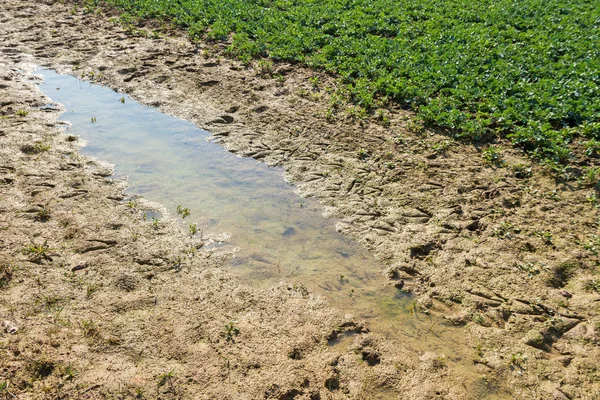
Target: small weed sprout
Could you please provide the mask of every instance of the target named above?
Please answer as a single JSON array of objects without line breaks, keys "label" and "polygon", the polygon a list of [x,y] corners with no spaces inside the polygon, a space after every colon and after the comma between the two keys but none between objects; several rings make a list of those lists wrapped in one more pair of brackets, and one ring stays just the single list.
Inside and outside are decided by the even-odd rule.
[{"label": "small weed sprout", "polygon": [[36,141],[33,147],[32,152],[36,154],[42,153],[47,151],[50,150],[51,146],[50,144],[43,141]]},{"label": "small weed sprout", "polygon": [[511,370],[519,369],[520,370],[525,370],[524,366],[528,359],[528,357],[519,352],[511,354],[511,357],[509,361],[509,366]]},{"label": "small weed sprout", "polygon": [[100,288],[100,286],[96,284],[90,284],[86,286],[86,298],[89,299],[92,297],[95,292],[97,292]]},{"label": "small weed sprout", "polygon": [[16,112],[16,115],[20,117],[26,117],[29,113],[28,111],[24,110],[21,109]]},{"label": "small weed sprout", "polygon": [[282,87],[284,85],[285,81],[286,80],[284,75],[280,74],[277,74],[275,78],[278,85],[278,86]]},{"label": "small weed sprout", "polygon": [[540,269],[533,263],[530,262],[526,263],[520,263],[515,265],[516,268],[527,273],[529,277],[530,278],[534,278],[532,277],[541,273]]},{"label": "small weed sprout", "polygon": [[590,239],[588,243],[584,243],[583,246],[584,249],[590,252],[596,256],[600,254],[600,236],[599,236],[595,234],[589,236]]},{"label": "small weed sprout", "polygon": [[412,315],[417,316],[418,310],[418,305],[417,301],[413,301],[407,306],[408,310]]},{"label": "small weed sprout", "polygon": [[485,321],[484,316],[479,313],[475,313],[472,318],[473,322],[479,325],[483,325]]},{"label": "small weed sprout", "polygon": [[131,209],[136,209],[138,205],[138,202],[134,199],[130,200],[126,203],[126,205],[127,207]]},{"label": "small weed sprout", "polygon": [[449,140],[445,140],[432,144],[431,149],[434,153],[439,155],[444,154],[445,154],[450,147],[452,147],[453,143],[453,142]]},{"label": "small weed sprout", "polygon": [[388,128],[386,127],[390,127],[391,123],[391,122],[384,110],[379,110],[378,115],[377,113],[377,118],[382,126]]},{"label": "small weed sprout", "polygon": [[155,230],[159,228],[159,219],[155,218],[157,217],[152,217],[152,222],[151,224],[152,226]]},{"label": "small weed sprout", "polygon": [[298,292],[303,296],[301,297],[305,297],[309,295],[309,291],[308,290],[304,284],[293,284],[292,289],[293,291]]},{"label": "small weed sprout", "polygon": [[497,166],[503,166],[505,162],[502,158],[498,147],[492,145],[482,152],[482,156],[485,161],[490,164]]},{"label": "small weed sprout", "polygon": [[63,379],[67,381],[73,380],[79,374],[74,368],[72,365],[73,364],[69,364],[64,368],[64,372]]},{"label": "small weed sprout", "polygon": [[268,60],[259,60],[258,63],[258,72],[261,77],[264,77],[271,76],[273,72],[273,62],[272,62]]},{"label": "small weed sprout", "polygon": [[164,386],[169,383],[169,386],[172,386],[172,382],[174,375],[174,371],[172,370],[164,374],[159,375],[157,378],[157,387],[159,388]]},{"label": "small weed sprout", "polygon": [[80,326],[84,335],[85,336],[89,338],[94,338],[98,337],[100,333],[98,327],[94,321],[90,320],[85,320],[81,322]]},{"label": "small weed sprout", "polygon": [[597,197],[596,192],[592,192],[586,197],[586,201],[593,206],[597,206]]},{"label": "small weed sprout", "polygon": [[586,169],[586,170],[580,179],[579,184],[586,187],[596,187],[600,186],[600,167],[591,167]]},{"label": "small weed sprout", "polygon": [[364,160],[369,157],[369,155],[368,151],[364,149],[361,149],[357,151],[357,155],[360,160]]},{"label": "small weed sprout", "polygon": [[423,134],[425,131],[425,127],[422,121],[418,119],[413,119],[407,122],[406,128],[408,131],[417,134]]},{"label": "small weed sprout", "polygon": [[48,208],[44,206],[37,212],[35,220],[42,222],[47,222],[50,218],[50,212]]},{"label": "small weed sprout", "polygon": [[589,280],[585,282],[584,287],[584,289],[591,292],[594,291],[598,293],[600,293],[600,279],[592,279],[594,280]]},{"label": "small weed sprout", "polygon": [[91,123],[96,123],[97,122],[97,118],[95,117],[91,117]]},{"label": "small weed sprout", "polygon": [[320,80],[319,76],[314,76],[308,79],[312,86],[313,90],[317,90],[319,86],[320,82]]},{"label": "small weed sprout", "polygon": [[512,239],[514,236],[514,234],[518,234],[521,232],[520,228],[514,226],[511,222],[507,221],[502,221],[494,230],[492,233],[492,236],[504,239]]},{"label": "small weed sprout", "polygon": [[511,169],[514,173],[515,177],[519,179],[524,179],[528,178],[532,176],[532,171],[531,166],[522,163],[519,163],[511,165]]},{"label": "small weed sprout", "polygon": [[544,244],[548,245],[552,245],[553,243],[553,236],[551,232],[547,231],[537,231],[533,233],[540,238],[543,242]]},{"label": "small weed sprout", "polygon": [[197,225],[196,223],[191,223],[189,226],[189,232],[190,236],[194,236],[198,232]]},{"label": "small weed sprout", "polygon": [[235,344],[234,337],[239,335],[240,331],[233,321],[230,321],[229,323],[225,325],[225,337],[227,342],[231,342]]},{"label": "small weed sprout", "polygon": [[177,208],[177,213],[181,215],[182,217],[183,220],[191,214],[191,211],[186,206],[185,208],[180,205]]},{"label": "small weed sprout", "polygon": [[43,244],[38,245],[33,242],[22,250],[23,254],[27,255],[29,260],[33,262],[39,262],[45,260],[51,260],[49,253],[51,250],[46,239]]}]

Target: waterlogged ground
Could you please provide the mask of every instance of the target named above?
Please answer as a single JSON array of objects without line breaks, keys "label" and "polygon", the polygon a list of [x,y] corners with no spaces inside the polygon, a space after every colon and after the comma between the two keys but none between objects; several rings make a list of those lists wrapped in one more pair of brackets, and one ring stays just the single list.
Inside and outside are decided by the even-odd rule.
[{"label": "waterlogged ground", "polygon": [[[392,285],[384,285],[383,267],[360,245],[335,231],[335,221],[322,217],[323,208],[315,200],[303,198],[296,194],[294,186],[284,181],[282,169],[269,167],[250,158],[241,158],[207,140],[211,135],[189,122],[175,118],[139,104],[127,96],[102,87],[45,69],[36,72],[44,76],[41,90],[55,102],[63,105],[66,111],[59,118],[71,124],[67,133],[80,136],[86,144],[81,153],[114,164],[115,178],[126,178],[129,186],[128,191],[165,207],[167,212],[179,219],[178,206],[189,208],[191,214],[182,220],[181,229],[189,232],[189,224],[196,224],[198,231],[195,236],[222,237],[223,241],[209,242],[208,247],[235,247],[235,255],[228,263],[228,268],[254,287],[266,288],[282,280],[321,294],[342,311],[366,321],[369,328],[387,337],[391,343],[419,352],[428,351],[443,354],[449,365],[471,375],[469,379],[471,385],[476,379],[471,360],[473,349],[466,341],[461,329],[452,327],[439,318],[423,314],[410,294],[400,291]],[[353,339],[349,337],[331,341],[335,347],[349,346]]]},{"label": "waterlogged ground", "polygon": [[[67,260],[105,263],[106,256],[118,257],[104,270],[88,269],[90,284],[106,285],[83,303],[89,305],[84,318],[94,318],[104,310],[103,331],[116,323],[122,347],[100,347],[99,360],[111,353],[136,364],[131,370],[151,379],[171,369],[164,361],[179,360],[178,376],[196,361],[217,369],[224,351],[231,353],[231,388],[243,388],[250,398],[275,398],[300,392],[303,399],[320,389],[321,398],[364,398],[376,388],[388,387],[404,398],[483,398],[507,392],[509,398],[599,398],[600,344],[597,176],[592,172],[574,182],[574,176],[558,177],[502,140],[471,146],[414,123],[412,113],[394,109],[370,116],[337,101],[335,93],[343,87],[333,77],[290,64],[275,63],[271,75],[260,62],[245,65],[229,58],[224,46],[210,42],[190,42],[187,35],[167,27],[156,34],[154,25],[118,26],[110,13],[78,6],[79,2],[27,2],[8,0],[0,11],[1,56],[5,59],[2,88],[8,85],[14,96],[0,103],[3,127],[10,149],[6,189],[19,184],[24,195],[12,194],[5,198],[17,199],[5,213],[10,231],[1,238],[18,261],[33,232],[37,241],[47,237],[51,247],[65,247]],[[129,253],[148,241],[132,242],[139,230],[162,240],[175,232],[161,223],[156,231],[123,202],[95,208],[107,197],[75,188],[80,183],[59,180],[77,166],[78,141],[65,143],[65,135],[52,134],[28,117],[56,115],[55,110],[38,108],[49,102],[32,100],[18,74],[30,65],[42,65],[108,86],[208,130],[228,151],[281,166],[302,194],[319,198],[341,233],[359,242],[384,265],[364,263],[380,269],[370,281],[346,272],[343,286],[337,271],[318,283],[283,255],[258,254],[260,246],[248,247],[234,226],[225,227],[224,218],[187,203],[193,214],[183,222],[181,231],[194,219],[206,236],[230,232],[231,238],[221,245],[206,243],[200,257],[239,247],[239,253],[224,266],[258,289],[264,282],[281,280],[289,283],[261,292],[265,303],[255,303],[239,289],[224,291],[204,274],[196,281],[185,274],[163,272],[161,280],[147,278],[145,271],[172,264],[173,252],[146,247]],[[61,284],[66,269],[56,260],[21,270],[8,289],[25,306],[3,305],[30,316],[35,299],[22,297],[46,282],[77,298],[76,289]],[[332,320],[323,321],[323,311],[302,308],[314,297],[304,294],[302,284],[313,293],[325,294],[331,303],[345,305],[333,314],[351,313],[366,321],[371,334],[345,335],[327,347]],[[125,270],[145,282],[133,293],[139,296],[158,290],[159,302],[134,302],[112,284],[115,273]],[[197,393],[231,393],[209,369],[200,384],[181,379],[177,381],[193,399]],[[22,220],[22,210],[37,209],[64,192],[80,196],[51,202],[51,223]],[[141,324],[127,319],[141,307],[153,327],[144,339],[124,335],[128,328]],[[98,240],[97,231],[104,237],[119,235],[116,246],[79,256],[79,248],[87,249],[84,239]],[[292,242],[302,237],[296,222],[283,222],[270,229],[275,237]],[[107,211],[117,207],[138,218],[128,229],[112,231],[119,223],[107,220]],[[469,342],[463,361],[480,375],[465,382],[465,370],[453,363],[455,343]],[[144,358],[153,369],[139,368],[140,362],[126,358],[130,348],[150,345],[158,359]],[[188,348],[169,345],[157,308],[184,331],[174,343]],[[237,320],[242,333],[234,345],[218,343],[225,322]],[[23,343],[18,362],[41,359],[24,346],[41,336],[27,332],[12,341]],[[74,208],[89,217],[75,230],[81,237],[64,241],[55,239],[71,235],[69,222]],[[83,381],[114,394],[103,377],[100,383],[83,374],[72,382],[80,388]],[[132,386],[123,367],[110,382]],[[461,328],[455,331],[424,314],[426,310]],[[298,366],[314,369],[307,389]],[[412,298],[396,299],[395,284],[414,294]],[[63,330],[72,336],[62,342],[69,347],[78,334],[75,326]],[[262,364],[259,375],[246,369],[251,359]],[[179,300],[165,304],[161,297],[177,291]],[[29,271],[37,275],[51,270],[57,278],[21,275]],[[26,169],[45,166],[46,179]],[[379,365],[368,366],[374,351],[382,357]],[[340,360],[327,356],[347,348],[352,345]],[[40,193],[39,182],[58,186]],[[42,348],[52,354],[61,352],[50,343]],[[307,201],[305,211],[322,212]],[[62,315],[72,316],[77,311],[67,306]],[[176,203],[163,202],[172,215]],[[126,306],[126,319],[114,318]],[[48,325],[38,312],[33,320]],[[89,371],[104,370],[97,361]],[[254,267],[244,272],[252,254]],[[66,146],[75,156],[59,153]],[[125,303],[115,308],[114,297]],[[274,257],[281,267],[271,268]],[[417,314],[410,312],[416,299]]]}]

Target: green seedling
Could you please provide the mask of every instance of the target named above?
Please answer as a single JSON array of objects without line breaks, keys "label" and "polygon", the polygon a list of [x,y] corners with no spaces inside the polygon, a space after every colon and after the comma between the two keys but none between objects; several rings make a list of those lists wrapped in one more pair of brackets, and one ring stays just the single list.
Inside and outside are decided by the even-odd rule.
[{"label": "green seedling", "polygon": [[50,213],[49,209],[44,206],[38,211],[36,216],[36,220],[43,222],[47,222],[50,218]]},{"label": "green seedling", "polygon": [[584,289],[591,292],[592,291],[596,291],[594,292],[600,293],[600,279],[593,279],[585,282],[584,287]]},{"label": "green seedling", "polygon": [[266,76],[270,76],[273,72],[273,62],[272,62],[268,60],[259,60],[258,63],[258,67],[259,75],[264,77]]},{"label": "green seedling", "polygon": [[482,156],[484,160],[490,164],[497,166],[502,166],[505,162],[502,158],[498,147],[494,146],[490,146],[485,150],[483,151]]},{"label": "green seedling", "polygon": [[69,381],[74,379],[78,374],[79,376],[79,372],[75,370],[72,364],[68,364],[64,369],[64,373],[63,378],[65,381]]},{"label": "green seedling", "polygon": [[168,383],[171,387],[172,383],[172,380],[174,376],[174,371],[172,370],[164,374],[159,375],[157,378],[157,387],[159,388],[164,386]]},{"label": "green seedling", "polygon": [[543,242],[544,244],[548,245],[552,245],[553,243],[553,236],[551,232],[547,231],[537,231],[533,233],[540,238]]},{"label": "green seedling", "polygon": [[159,227],[159,219],[158,219],[154,217],[152,217],[152,223],[151,223],[153,228],[156,229],[160,228]]},{"label": "green seedling", "polygon": [[364,149],[361,149],[357,151],[357,155],[360,160],[364,160],[369,157],[369,155],[368,151]]},{"label": "green seedling", "polygon": [[191,214],[191,211],[186,206],[185,208],[180,205],[180,206],[177,207],[177,213],[181,215],[182,217],[183,220]]},{"label": "green seedling", "polygon": [[80,323],[80,326],[84,335],[85,336],[89,338],[94,338],[98,337],[100,333],[99,329],[97,325],[94,321],[90,320],[85,320]]},{"label": "green seedling", "polygon": [[96,123],[97,122],[97,118],[95,117],[91,117],[91,123]]},{"label": "green seedling", "polygon": [[193,236],[198,232],[197,225],[196,223],[191,223],[189,226],[189,230],[190,236]]},{"label": "green seedling", "polygon": [[391,122],[384,110],[379,110],[377,116],[377,118],[382,126],[387,127],[391,126]]},{"label": "green seedling", "polygon": [[514,226],[511,222],[507,221],[502,221],[494,230],[492,233],[492,236],[504,239],[512,239],[515,234],[519,234],[521,232],[520,228]]},{"label": "green seedling", "polygon": [[98,291],[100,288],[100,286],[96,284],[90,284],[86,286],[86,298],[88,299],[92,297],[94,293]]},{"label": "green seedling", "polygon": [[125,98],[123,97],[121,97],[119,101],[123,104],[125,103]]},{"label": "green seedling", "polygon": [[45,260],[51,260],[49,253],[51,250],[46,239],[43,244],[36,244],[33,242],[25,248],[23,250],[23,254],[27,255],[29,260],[35,262],[39,262]]},{"label": "green seedling", "polygon": [[28,111],[24,110],[21,109],[16,112],[16,116],[17,115],[20,117],[26,117],[29,113]]},{"label": "green seedling", "polygon": [[232,321],[225,325],[225,337],[227,342],[235,342],[234,337],[239,335],[240,331],[238,327],[234,325],[236,324]]}]

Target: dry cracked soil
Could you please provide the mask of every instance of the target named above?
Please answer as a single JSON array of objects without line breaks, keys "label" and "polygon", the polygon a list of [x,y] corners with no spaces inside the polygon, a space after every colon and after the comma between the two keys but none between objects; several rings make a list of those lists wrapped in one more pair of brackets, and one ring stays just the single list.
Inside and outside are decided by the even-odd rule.
[{"label": "dry cracked soil", "polygon": [[[124,29],[111,21],[111,12],[86,13],[73,2],[0,0],[0,316],[4,328],[0,338],[0,395],[9,398],[229,398],[233,399],[444,398],[600,399],[600,337],[599,214],[591,182],[563,183],[504,142],[497,143],[499,150],[492,158],[484,145],[462,143],[414,124],[411,113],[398,109],[385,110],[386,117],[357,116],[347,104],[328,114],[335,77],[319,74],[319,83],[309,79],[317,73],[295,65],[275,64],[272,72],[224,58],[222,44],[192,43],[173,28],[152,36],[148,26]],[[38,90],[32,71],[37,64],[107,86],[207,130],[229,151],[283,167],[302,195],[315,197],[326,206],[326,214],[339,220],[337,229],[362,244],[386,267],[380,273],[382,286],[393,285],[417,296],[414,311],[437,315],[459,328],[473,348],[469,357],[479,378],[468,385],[461,370],[447,368],[443,355],[401,348],[315,294],[284,282],[266,290],[254,289],[225,269],[228,251],[206,250],[204,241],[184,235],[172,219],[152,225],[141,217],[151,206],[139,198],[126,199],[125,182],[114,179],[92,159],[81,156],[79,138],[66,134],[57,118],[62,107],[42,107],[50,101]],[[349,346],[331,347],[327,342],[344,333],[353,333]]]}]

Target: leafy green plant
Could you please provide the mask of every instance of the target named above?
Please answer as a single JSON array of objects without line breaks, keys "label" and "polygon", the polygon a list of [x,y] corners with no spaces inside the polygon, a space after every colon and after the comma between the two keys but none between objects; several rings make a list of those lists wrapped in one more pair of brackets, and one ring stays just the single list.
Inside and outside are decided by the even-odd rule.
[{"label": "leafy green plant", "polygon": [[97,118],[95,117],[91,117],[91,119],[90,119],[92,123],[96,123],[97,122]]},{"label": "leafy green plant", "polygon": [[123,104],[125,103],[125,98],[123,97],[121,97],[119,101]]},{"label": "leafy green plant", "polygon": [[28,111],[20,109],[16,111],[16,115],[20,117],[26,117],[29,113]]},{"label": "leafy green plant", "polygon": [[198,232],[197,225],[196,223],[191,223],[188,228],[190,236],[193,236]]},{"label": "leafy green plant", "polygon": [[188,0],[159,2],[143,0],[106,0],[103,4],[120,8],[123,12],[119,20],[125,26],[134,27],[139,20],[152,19],[167,21],[186,30],[192,40],[229,41],[228,54],[248,64],[254,59],[268,58],[301,64],[337,75],[340,86],[344,86],[349,100],[367,109],[387,100],[416,111],[424,124],[449,132],[455,137],[476,140],[490,136],[506,138],[535,158],[563,162],[571,161],[571,145],[574,139],[599,140],[600,124],[597,117],[600,106],[600,90],[596,74],[599,51],[600,33],[597,28],[598,8],[595,2],[556,0],[548,7],[540,7],[538,1],[497,0],[494,4],[461,0],[427,0],[399,2],[383,0],[344,2],[335,0],[287,2],[283,5],[261,1],[245,2],[234,0]]}]

